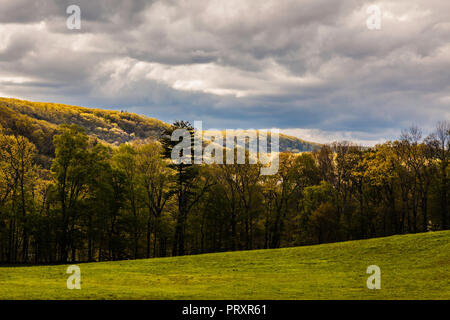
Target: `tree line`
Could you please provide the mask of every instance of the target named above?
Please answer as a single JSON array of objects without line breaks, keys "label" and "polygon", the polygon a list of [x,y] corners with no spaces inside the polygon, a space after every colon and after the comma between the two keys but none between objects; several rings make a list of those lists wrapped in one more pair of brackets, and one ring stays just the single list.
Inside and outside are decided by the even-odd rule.
[{"label": "tree line", "polygon": [[424,138],[417,126],[404,131],[399,139],[367,148],[344,142],[328,144],[313,152],[299,154],[283,152],[279,156],[279,169],[276,175],[261,176],[259,164],[173,164],[169,158],[175,143],[169,138],[174,129],[185,128],[193,134],[193,128],[188,122],[178,121],[167,129],[160,140],[146,140],[123,144],[117,147],[103,144],[76,125],[61,125],[53,139],[55,154],[49,170],[39,165],[36,146],[23,136],[0,130],[0,262],[45,264],[75,261],[101,261],[158,257],[226,251],[287,247],[447,229],[450,225],[449,183],[450,125],[446,120],[438,124],[434,133]]}]

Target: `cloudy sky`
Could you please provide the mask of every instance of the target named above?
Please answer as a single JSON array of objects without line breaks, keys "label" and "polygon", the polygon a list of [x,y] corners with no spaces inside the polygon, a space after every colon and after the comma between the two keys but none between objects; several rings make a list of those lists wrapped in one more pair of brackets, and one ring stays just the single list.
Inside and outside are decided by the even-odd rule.
[{"label": "cloudy sky", "polygon": [[[335,1],[331,0],[191,0],[137,1],[112,0],[98,1],[0,0],[0,96],[131,111],[169,121],[179,120],[203,120],[205,128],[280,128],[285,132],[317,142],[345,139],[367,144],[397,137],[401,130],[413,124],[419,125],[426,132],[432,129],[437,121],[450,118],[450,0]],[[67,7],[74,4],[81,8],[81,30],[67,29]],[[372,16],[366,9],[371,5],[377,5],[381,12],[381,30],[369,30],[366,21]]]}]

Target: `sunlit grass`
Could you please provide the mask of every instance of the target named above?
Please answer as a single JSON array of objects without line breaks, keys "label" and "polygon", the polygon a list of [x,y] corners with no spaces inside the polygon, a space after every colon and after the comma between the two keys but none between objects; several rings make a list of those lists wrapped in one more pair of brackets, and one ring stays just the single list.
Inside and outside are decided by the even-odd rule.
[{"label": "sunlit grass", "polygon": [[[0,267],[0,299],[7,299],[450,299],[450,231],[444,231],[347,242],[295,248],[221,253],[158,259],[80,264],[82,281],[81,290],[70,290],[66,288],[67,266]],[[366,286],[367,277],[366,270],[369,265],[378,265],[381,269],[381,290],[369,290]]]}]

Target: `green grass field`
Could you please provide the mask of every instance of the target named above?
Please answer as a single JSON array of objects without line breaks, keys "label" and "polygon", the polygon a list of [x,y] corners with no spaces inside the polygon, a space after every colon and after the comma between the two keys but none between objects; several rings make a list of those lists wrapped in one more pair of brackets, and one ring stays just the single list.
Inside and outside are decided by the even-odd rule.
[{"label": "green grass field", "polygon": [[[0,299],[450,299],[450,231],[444,231],[347,242],[304,247],[270,250],[247,251],[143,260],[78,264],[81,270],[81,290],[70,290],[66,288],[67,266],[0,267]],[[378,265],[381,269],[381,290],[369,290],[366,286],[368,265]]]}]

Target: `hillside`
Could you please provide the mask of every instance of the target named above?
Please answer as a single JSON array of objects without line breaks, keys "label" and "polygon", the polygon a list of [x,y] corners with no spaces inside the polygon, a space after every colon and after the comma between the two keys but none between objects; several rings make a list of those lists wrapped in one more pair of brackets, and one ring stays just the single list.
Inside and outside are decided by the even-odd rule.
[{"label": "hillside", "polygon": [[[47,162],[53,155],[52,137],[56,132],[58,125],[65,124],[76,124],[84,128],[88,134],[110,144],[118,145],[135,139],[158,138],[168,124],[156,119],[123,111],[114,111],[51,103],[35,102],[0,97],[0,126],[10,132],[18,133],[26,137],[37,146],[42,162]],[[320,145],[285,135],[280,135],[280,150],[296,152],[311,151]]]},{"label": "hillside", "polygon": [[[66,289],[66,266],[0,267],[0,299],[450,299],[450,231],[442,231],[320,245],[270,250],[245,251],[143,260],[91,263],[81,264],[81,290],[70,290]],[[366,286],[367,277],[366,270],[369,265],[378,265],[381,270],[381,290],[369,290]]]},{"label": "hillside", "polygon": [[296,137],[291,136],[283,134],[280,134],[280,150],[282,151],[299,152],[305,152],[312,151],[320,147],[321,145],[317,143],[305,141]]}]

